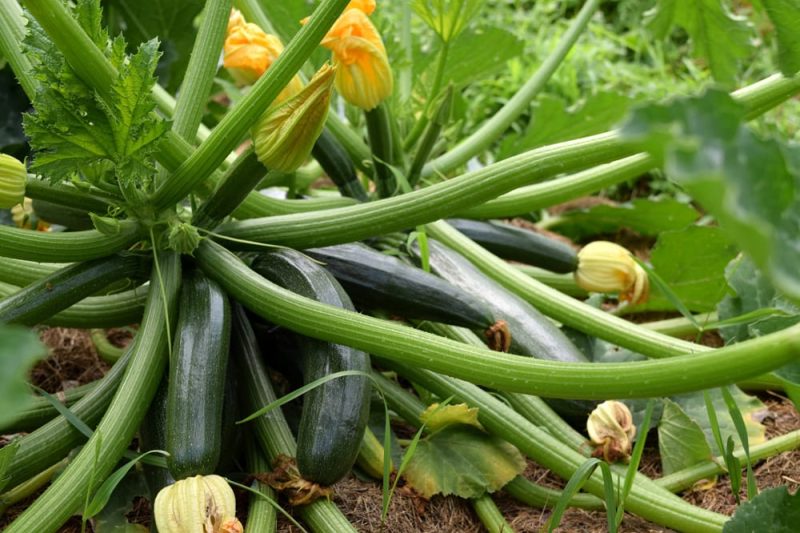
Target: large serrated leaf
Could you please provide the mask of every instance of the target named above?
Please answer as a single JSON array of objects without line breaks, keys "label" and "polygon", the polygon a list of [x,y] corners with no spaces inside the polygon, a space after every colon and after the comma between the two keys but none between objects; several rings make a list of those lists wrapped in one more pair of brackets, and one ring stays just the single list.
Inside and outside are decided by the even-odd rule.
[{"label": "large serrated leaf", "polygon": [[[123,30],[127,40],[133,44],[139,44],[158,36],[162,44],[163,57],[158,72],[161,82],[172,92],[178,89],[186,69],[196,34],[193,21],[203,8],[204,2],[200,0],[113,0],[109,3],[114,9],[115,15],[124,21],[117,24]],[[285,2],[267,2],[263,4],[282,4]],[[295,22],[299,28],[299,16]]]},{"label": "large serrated leaf", "polygon": [[27,329],[0,325],[0,406],[0,421],[4,423],[14,418],[18,413],[32,397],[25,379],[29,370],[34,362],[46,355],[46,350],[34,333]]},{"label": "large serrated leaf", "polygon": [[779,50],[778,63],[782,73],[786,76],[791,76],[800,71],[800,4],[795,0],[761,0],[762,3],[775,27]]},{"label": "large serrated leaf", "polygon": [[[731,394],[745,422],[750,447],[766,441],[765,428],[760,421],[767,412],[767,408],[758,398],[746,394],[736,387],[732,387]],[[674,402],[679,405],[686,415],[696,422],[706,435],[706,439],[714,455],[722,455],[716,444],[703,397],[703,393],[691,393],[670,397]],[[716,413],[720,431],[723,439],[732,436],[737,447],[742,446],[734,422],[729,414],[728,409],[719,389],[709,391]]]},{"label": "large serrated leaf", "polygon": [[739,256],[731,261],[725,270],[725,276],[731,291],[717,306],[719,320],[726,320],[769,307],[785,314],[772,316],[748,323],[720,328],[720,333],[727,343],[739,342],[783,329],[800,322],[800,308],[790,302],[780,294],[751,260],[744,256]]},{"label": "large serrated leaf", "polygon": [[602,92],[589,96],[581,106],[568,108],[563,100],[553,95],[545,94],[539,97],[528,127],[524,133],[517,135],[508,135],[501,143],[498,159],[503,159],[540,146],[590,135],[605,131],[622,119],[630,106],[636,101],[629,96],[614,92]]},{"label": "large serrated leaf", "polygon": [[679,405],[666,398],[658,429],[659,452],[664,476],[680,470],[711,459],[711,450],[701,427],[685,413]]},{"label": "large serrated leaf", "polygon": [[584,209],[565,212],[559,216],[550,227],[557,228],[558,232],[576,239],[582,239],[589,236],[612,233],[623,227],[631,229],[645,235],[657,235],[662,232],[684,228],[696,220],[698,216],[697,211],[689,205],[670,198],[652,199],[640,198],[621,204],[609,205],[603,204]]},{"label": "large serrated leaf", "polygon": [[419,442],[413,456],[403,474],[410,486],[424,497],[429,498],[436,494],[447,495],[455,495],[465,498],[470,498],[498,490],[524,470],[526,463],[521,453],[513,446],[495,436],[489,435],[472,426],[457,425],[447,427]]},{"label": "large serrated leaf", "polygon": [[[661,233],[652,251],[650,261],[654,270],[689,310],[696,312],[701,312],[713,310],[717,302],[727,294],[727,285],[723,274],[728,263],[736,254],[736,249],[729,241],[725,233],[719,227],[699,226],[691,226],[681,230]],[[645,305],[637,306],[637,310],[673,309],[670,301],[654,286],[648,301]]]},{"label": "large serrated leaf", "polygon": [[789,493],[787,487],[783,486],[765,490],[751,500],[739,506],[736,510],[731,520],[726,523],[723,528],[723,533],[749,533],[765,531],[772,533],[796,533],[800,519],[800,491],[793,495]]},{"label": "large serrated leaf", "polygon": [[720,0],[660,0],[650,24],[656,35],[662,38],[668,35],[674,25],[682,27],[691,38],[694,54],[707,62],[714,77],[719,82],[732,85],[735,80],[738,60],[747,56],[751,49],[750,40],[754,32],[743,19],[731,15]]},{"label": "large serrated leaf", "polygon": [[750,255],[778,289],[794,300],[800,301],[800,211],[800,147],[785,145],[773,139],[761,139],[743,124],[744,111],[726,92],[711,90],[699,97],[678,99],[665,105],[653,105],[635,110],[622,129],[623,135],[662,159],[668,178],[683,186],[691,196],[718,220],[733,242]]}]

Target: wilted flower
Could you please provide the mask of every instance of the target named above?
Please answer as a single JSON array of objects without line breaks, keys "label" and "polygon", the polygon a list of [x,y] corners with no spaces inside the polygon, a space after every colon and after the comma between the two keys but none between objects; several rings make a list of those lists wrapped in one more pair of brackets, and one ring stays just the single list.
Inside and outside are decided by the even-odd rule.
[{"label": "wilted flower", "polygon": [[[254,83],[273,63],[283,51],[283,45],[278,37],[267,34],[256,24],[246,22],[240,11],[233,9],[229,18],[227,34],[223,48],[223,64],[236,82],[242,85],[249,85]],[[281,102],[299,92],[302,87],[300,79],[296,75],[278,96],[276,102]]]},{"label": "wilted flower", "polygon": [[393,77],[384,45],[380,35],[360,5],[364,5],[369,9],[374,9],[374,2],[357,1],[351,3],[352,8],[346,10],[333,26],[321,43],[333,52],[333,63],[337,67],[336,87],[340,94],[350,103],[366,110],[371,110],[392,94],[393,86]]},{"label": "wilted flower", "polygon": [[235,517],[235,499],[232,489],[222,477],[214,475],[186,478],[164,488],[157,495],[154,505],[154,516],[159,533],[243,533],[242,523]]},{"label": "wilted flower", "polygon": [[5,154],[0,154],[0,208],[10,208],[23,202],[26,184],[27,172],[24,164],[12,156]]},{"label": "wilted flower", "polygon": [[625,404],[617,401],[605,401],[595,408],[589,416],[587,423],[587,429],[591,442],[596,448],[595,455],[602,455],[607,462],[614,462],[621,459],[627,461],[631,455],[632,441],[637,429],[633,423],[631,412]]},{"label": "wilted flower", "polygon": [[296,170],[308,157],[317,139],[321,133],[327,116],[335,71],[330,65],[326,64],[318,71],[305,88],[279,106],[271,108],[258,120],[253,130],[255,152],[259,160],[269,169],[290,172]]},{"label": "wilted flower", "polygon": [[649,282],[647,274],[633,258],[628,250],[614,243],[605,241],[595,241],[582,248],[578,255],[578,267],[575,273],[575,278],[578,285],[585,290],[605,293],[618,292],[621,299],[635,303],[641,303],[647,300],[649,293]]}]

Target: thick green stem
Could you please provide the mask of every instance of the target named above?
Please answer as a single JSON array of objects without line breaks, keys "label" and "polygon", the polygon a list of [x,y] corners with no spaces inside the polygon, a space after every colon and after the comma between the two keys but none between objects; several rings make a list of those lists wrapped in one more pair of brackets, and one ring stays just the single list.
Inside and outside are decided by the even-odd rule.
[{"label": "thick green stem", "polygon": [[[454,396],[457,401],[465,402],[479,409],[478,414],[481,424],[489,431],[505,439],[539,464],[551,470],[564,479],[569,479],[586,458],[542,429],[532,424],[500,400],[472,384],[438,375],[414,366],[391,363],[390,366],[441,397]],[[633,489],[624,502],[626,510],[662,525],[680,530],[704,532],[719,531],[728,517],[693,506],[665,490],[643,476],[638,476]],[[584,488],[596,496],[603,498],[604,490],[602,475],[598,472],[587,481]],[[612,467],[618,486],[622,486],[622,478],[625,474],[625,467]]]},{"label": "thick green stem", "polygon": [[180,200],[211,175],[228,154],[240,141],[250,128],[290,80],[300,69],[346,6],[348,0],[325,0],[313,13],[308,23],[297,33],[277,59],[238,104],[230,110],[196,151],[177,168],[169,180],[161,184],[153,197],[153,201],[157,207],[164,208]]},{"label": "thick green stem", "polygon": [[231,0],[210,0],[205,3],[204,15],[193,46],[184,78],[176,99],[172,131],[189,142],[196,137],[197,129],[201,123],[207,98],[212,85],[224,39],[231,7]]},{"label": "thick green stem", "polygon": [[718,320],[716,312],[710,312],[694,315],[694,323],[685,317],[679,317],[649,322],[641,323],[641,327],[666,335],[673,337],[683,337],[699,333],[696,323],[704,326]]},{"label": "thick green stem", "polygon": [[480,205],[458,213],[460,217],[480,219],[503,218],[522,215],[590,194],[602,189],[634,178],[656,167],[656,161],[648,154],[637,154],[632,156],[566,176],[557,178],[541,183],[520,188]]},{"label": "thick green stem", "polygon": [[612,160],[630,153],[630,149],[622,144],[617,133],[612,132],[540,148],[429,187],[406,194],[369,203],[309,214],[280,216],[229,223],[222,226],[226,235],[237,238],[301,248],[331,245],[389,233],[442,218],[456,212],[481,203],[523,185],[544,179],[558,172],[577,169]]},{"label": "thick green stem", "polygon": [[552,288],[570,296],[578,298],[584,298],[588,296],[587,292],[578,286],[572,274],[560,274],[551,272],[537,267],[526,265],[514,264],[514,267],[523,273]]},{"label": "thick green stem", "polygon": [[[277,511],[275,505],[260,497],[250,494],[249,498],[248,515],[246,527],[247,532],[271,533],[276,530],[277,522]],[[271,468],[269,463],[261,452],[253,438],[248,438],[246,445],[246,461],[248,472],[255,474],[269,471]],[[250,487],[277,502],[277,494],[268,484],[255,480]]]},{"label": "thick green stem", "polygon": [[32,65],[24,53],[20,45],[25,33],[24,19],[22,10],[17,0],[0,0],[0,50],[1,54],[8,62],[29,100],[33,101],[38,83],[34,77]]},{"label": "thick green stem", "polygon": [[316,302],[280,288],[254,273],[240,259],[217,244],[205,240],[197,250],[196,257],[206,274],[220,283],[226,291],[249,308],[274,323],[315,338],[351,346],[387,358],[454,376],[497,389],[565,399],[597,399],[665,396],[722,385],[765,372],[794,360],[800,355],[799,326],[709,352],[667,359],[597,365],[534,360],[466,345],[412,329],[396,323],[377,319]]},{"label": "thick green stem", "polygon": [[[62,268],[68,266],[68,263],[42,263],[4,257],[0,262],[0,282],[23,287],[53,273]],[[8,295],[2,294],[0,298],[6,297]]]},{"label": "thick green stem", "polygon": [[474,156],[485,150],[502,135],[515,120],[528,109],[529,104],[542,89],[564,59],[587,25],[592,15],[600,4],[600,0],[588,0],[584,5],[559,43],[533,75],[502,108],[467,138],[463,140],[452,150],[428,163],[422,171],[422,178],[437,174],[446,174],[464,163]]},{"label": "thick green stem", "polygon": [[142,230],[137,222],[130,220],[121,220],[118,233],[111,235],[106,235],[96,230],[55,233],[24,230],[7,226],[0,226],[0,256],[39,262],[70,262],[83,261],[103,257],[127,248],[142,238]]},{"label": "thick green stem", "polygon": [[[180,257],[176,254],[163,252],[159,269],[154,269],[150,293],[140,331],[130,351],[131,358],[118,389],[106,413],[91,438],[67,468],[50,487],[25,510],[5,531],[9,533],[51,532],[56,530],[74,513],[78,511],[87,494],[93,492],[110,473],[128,446],[144,415],[160,381],[167,361],[167,341],[171,325],[165,312],[169,310],[169,317],[174,317],[178,291],[180,286]],[[163,286],[159,281],[158,271],[163,277]]]},{"label": "thick green stem", "polygon": [[505,519],[489,493],[484,495],[470,500],[470,504],[484,526],[489,533],[513,533],[515,531]]},{"label": "thick green stem", "polygon": [[406,150],[410,150],[417,141],[428,125],[433,103],[437,100],[438,94],[441,88],[449,50],[450,41],[443,41],[437,57],[434,74],[434,79],[427,96],[425,107],[408,135],[403,142],[403,145]]},{"label": "thick green stem", "polygon": [[395,164],[395,159],[389,110],[386,104],[382,103],[372,110],[365,112],[366,121],[371,151],[372,149],[374,170],[373,177],[379,198],[387,198],[396,194],[397,183],[391,166]]}]

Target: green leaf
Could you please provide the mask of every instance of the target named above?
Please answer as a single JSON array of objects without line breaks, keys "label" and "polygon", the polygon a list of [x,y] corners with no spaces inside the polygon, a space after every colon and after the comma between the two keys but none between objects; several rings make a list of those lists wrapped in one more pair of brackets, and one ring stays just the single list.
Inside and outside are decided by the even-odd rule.
[{"label": "green leaf", "polygon": [[93,517],[94,532],[99,533],[147,533],[148,529],[139,524],[132,524],[128,522],[127,515],[133,510],[135,498],[142,497],[149,498],[149,493],[144,476],[140,471],[135,470],[128,473],[113,492],[107,503],[99,513]]},{"label": "green leaf", "polygon": [[84,518],[89,518],[95,516],[106,506],[115,490],[131,469],[145,456],[156,453],[167,456],[167,452],[160,450],[151,450],[141,454],[123,465],[109,476],[98,489],[84,511]]},{"label": "green leaf", "polygon": [[712,454],[704,432],[696,422],[686,415],[679,405],[669,399],[665,399],[663,412],[658,428],[658,436],[659,450],[664,476],[710,459]]},{"label": "green leaf", "polygon": [[720,328],[720,333],[727,343],[739,342],[783,329],[800,322],[800,307],[793,304],[780,294],[750,259],[744,256],[739,256],[731,261],[725,271],[725,277],[731,292],[720,301],[717,307],[719,320],[727,320],[763,309],[770,308],[784,312],[783,316],[770,316],[747,323]]},{"label": "green leaf", "polygon": [[484,26],[471,30],[467,30],[451,43],[443,76],[444,82],[451,82],[455,86],[462,86],[478,80],[485,79],[490,75],[505,68],[507,62],[523,53],[525,43],[512,33],[502,28],[491,26]]},{"label": "green leaf", "polygon": [[498,159],[503,159],[543,145],[574,139],[606,131],[623,118],[636,99],[617,92],[600,92],[587,98],[584,104],[567,108],[565,101],[555,96],[546,94],[539,97],[528,127],[524,133],[506,136],[500,146]]},{"label": "green leaf", "polygon": [[2,448],[0,448],[0,492],[1,494],[10,478],[6,474],[8,468],[11,464],[16,453],[19,447],[19,442],[13,441]]},{"label": "green leaf", "polygon": [[793,533],[797,531],[797,525],[800,521],[800,492],[791,495],[785,485],[765,490],[751,500],[739,506],[736,510],[731,520],[726,523],[723,528],[723,533],[751,533],[755,531],[764,531],[765,525],[769,526],[769,533]]},{"label": "green leaf", "polygon": [[495,492],[523,471],[526,463],[523,456],[516,448],[499,438],[485,433],[475,427],[463,425],[447,427],[419,442],[413,456],[409,462],[404,475],[408,483],[426,499],[436,494],[447,495],[453,494],[465,498],[477,497],[487,492]]},{"label": "green leaf", "polygon": [[612,205],[601,204],[588,208],[565,212],[549,227],[558,228],[558,232],[579,240],[594,235],[613,233],[624,226],[645,235],[657,235],[665,231],[681,229],[695,221],[699,214],[689,205],[670,198],[653,199],[639,198],[627,203]]},{"label": "green leaf", "polygon": [[[202,10],[204,2],[200,0],[113,0],[109,3],[116,17],[116,26],[124,30],[124,34],[130,43],[137,44],[156,38],[160,39],[163,55],[157,71],[161,82],[171,93],[178,89],[183,78],[193,46],[196,33],[193,20]],[[299,17],[296,21],[299,27]]]},{"label": "green leaf", "polygon": [[[765,428],[760,422],[767,410],[765,406],[758,398],[746,394],[736,387],[731,389],[731,393],[744,420],[750,446],[766,441]],[[703,393],[697,392],[671,397],[671,398],[683,411],[690,418],[701,428],[714,455],[722,455],[715,440],[711,423],[706,407]],[[730,415],[726,404],[719,389],[708,391],[723,439],[728,435],[732,436],[737,447],[742,445],[734,422]]]},{"label": "green leaf", "polygon": [[667,176],[686,189],[689,194],[717,219],[732,241],[745,251],[768,276],[776,287],[792,299],[800,300],[800,239],[800,147],[784,145],[773,139],[763,140],[742,124],[743,110],[727,93],[710,90],[700,97],[678,99],[669,104],[648,106],[634,111],[622,130],[622,135],[663,160]]},{"label": "green leaf", "polygon": [[411,5],[416,14],[432,29],[438,34],[443,41],[448,42],[459,36],[483,5],[485,0],[412,0]]},{"label": "green leaf", "polygon": [[0,325],[0,406],[0,423],[5,423],[16,416],[32,398],[26,380],[29,370],[36,361],[46,356],[47,351],[33,332],[24,328],[12,326]]},{"label": "green leaf", "polygon": [[124,56],[125,43],[120,37],[109,43],[106,33],[100,25],[99,5],[91,0],[83,0],[74,12],[80,23],[119,72],[112,85],[106,100],[79,80],[60,53],[34,21],[29,21],[30,31],[25,40],[26,51],[34,67],[34,74],[42,85],[34,100],[35,113],[24,115],[24,127],[35,153],[32,169],[42,173],[52,181],[70,180],[74,175],[82,175],[88,179],[118,179],[122,185],[146,185],[155,169],[153,154],[161,137],[170,125],[152,113],[156,105],[149,89],[156,82],[153,73],[158,59],[157,40],[144,43],[132,56]]},{"label": "green leaf", "polygon": [[[727,294],[727,286],[724,275],[725,268],[736,253],[736,249],[729,241],[724,231],[717,227],[703,226],[690,226],[682,230],[662,232],[652,250],[650,261],[654,270],[688,309],[694,312],[703,312],[713,310],[717,302]],[[651,294],[647,303],[636,308],[646,310],[671,308],[670,302],[658,288],[651,284]]]},{"label": "green leaf", "polygon": [[777,32],[778,50],[778,63],[782,73],[786,76],[791,76],[800,71],[800,6],[796,0],[760,0]]},{"label": "green leaf", "polygon": [[656,35],[662,39],[667,36],[674,25],[682,27],[691,38],[694,55],[707,61],[714,78],[721,83],[732,85],[736,77],[738,60],[747,56],[751,49],[750,40],[754,33],[744,19],[731,15],[720,0],[660,0],[650,25]]}]

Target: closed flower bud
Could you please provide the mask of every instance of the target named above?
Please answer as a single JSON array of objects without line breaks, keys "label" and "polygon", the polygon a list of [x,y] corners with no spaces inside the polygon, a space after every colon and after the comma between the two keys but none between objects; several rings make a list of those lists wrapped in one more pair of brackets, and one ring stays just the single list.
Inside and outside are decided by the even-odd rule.
[{"label": "closed flower bud", "polygon": [[595,455],[602,455],[607,462],[612,462],[629,459],[632,447],[632,440],[637,430],[633,422],[631,412],[625,404],[617,401],[605,401],[592,411],[587,420],[587,429],[591,442],[596,448]]},{"label": "closed flower bud", "polygon": [[253,130],[253,136],[255,151],[258,158],[268,169],[286,172],[292,172],[301,166],[308,157],[317,139],[321,133],[327,116],[335,71],[330,65],[326,64],[318,71],[305,88],[279,106],[270,108],[257,122]]},{"label": "closed flower bud", "polygon": [[222,477],[213,475],[186,478],[164,488],[157,495],[154,505],[154,516],[159,533],[243,533],[243,526],[235,516],[235,499],[232,489]]},{"label": "closed flower bud", "polygon": [[[336,88],[346,101],[365,110],[371,110],[391,95],[393,88],[393,77],[384,45],[380,35],[364,11],[356,7],[345,11],[322,41],[321,44],[332,51],[334,65],[337,69],[336,80]],[[351,4],[364,4],[369,2],[351,2]]]},{"label": "closed flower bud", "polygon": [[189,223],[181,222],[175,222],[170,227],[167,236],[169,248],[179,253],[192,255],[199,245],[201,237],[197,229]]},{"label": "closed flower bud", "polygon": [[0,154],[0,208],[10,208],[23,202],[27,176],[27,172],[24,164],[15,158],[6,154]]},{"label": "closed flower bud", "polygon": [[[271,66],[283,50],[283,45],[277,36],[266,34],[257,24],[247,23],[239,11],[234,9],[231,13],[228,24],[227,34],[223,48],[223,64],[236,82],[241,85],[252,85]],[[275,103],[280,103],[300,91],[302,87],[300,79],[295,75],[277,98]]]},{"label": "closed flower bud", "polygon": [[632,257],[629,251],[617,244],[605,241],[595,241],[582,248],[578,255],[578,267],[575,273],[575,278],[578,285],[585,290],[606,293],[617,292],[622,300],[629,301],[635,304],[645,302],[649,294],[649,281],[646,272]]}]

